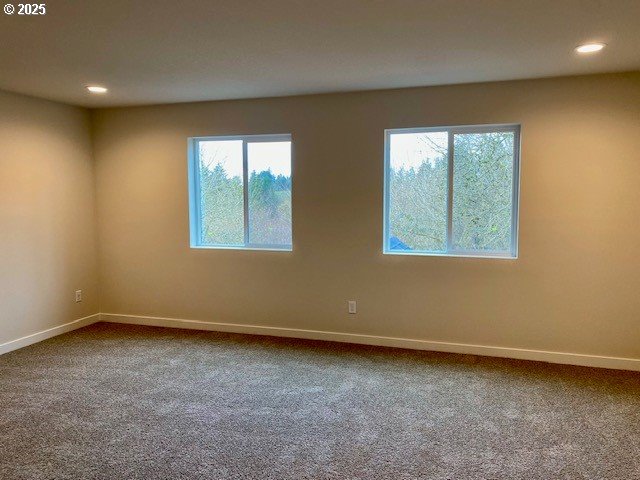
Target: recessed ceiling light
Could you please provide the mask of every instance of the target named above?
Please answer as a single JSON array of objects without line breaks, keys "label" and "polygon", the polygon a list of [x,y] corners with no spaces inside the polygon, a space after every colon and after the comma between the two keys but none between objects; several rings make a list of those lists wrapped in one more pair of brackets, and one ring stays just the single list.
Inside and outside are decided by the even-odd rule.
[{"label": "recessed ceiling light", "polygon": [[588,43],[586,44],[580,45],[575,48],[575,51],[581,54],[586,54],[598,52],[602,50],[605,46],[605,44],[601,43]]},{"label": "recessed ceiling light", "polygon": [[86,88],[89,92],[96,94],[103,94],[107,93],[108,89],[105,87],[94,85],[87,85]]}]

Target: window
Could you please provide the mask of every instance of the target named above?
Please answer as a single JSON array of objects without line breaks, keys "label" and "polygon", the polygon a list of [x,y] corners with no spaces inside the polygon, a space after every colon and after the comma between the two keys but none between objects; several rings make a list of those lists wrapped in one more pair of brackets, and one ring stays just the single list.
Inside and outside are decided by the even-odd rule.
[{"label": "window", "polygon": [[519,126],[515,125],[448,127],[386,130],[385,143],[384,253],[506,257],[517,257],[517,228],[519,168]]},{"label": "window", "polygon": [[191,138],[189,142],[189,170],[191,237],[191,247],[236,248],[282,250],[292,250],[292,215],[291,188],[292,184],[291,135],[248,136]]}]

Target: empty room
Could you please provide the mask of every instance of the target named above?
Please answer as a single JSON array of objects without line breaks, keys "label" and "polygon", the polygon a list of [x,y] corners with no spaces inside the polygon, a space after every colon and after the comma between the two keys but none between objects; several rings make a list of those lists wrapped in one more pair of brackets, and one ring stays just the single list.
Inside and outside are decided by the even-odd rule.
[{"label": "empty room", "polygon": [[28,5],[4,0],[0,22],[0,480],[249,480],[640,480],[640,66],[640,1],[636,0],[53,0]]}]

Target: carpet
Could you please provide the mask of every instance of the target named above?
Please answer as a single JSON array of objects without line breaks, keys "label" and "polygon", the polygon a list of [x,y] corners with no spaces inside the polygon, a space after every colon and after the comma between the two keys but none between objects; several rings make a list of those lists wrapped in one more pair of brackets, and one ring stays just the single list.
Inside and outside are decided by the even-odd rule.
[{"label": "carpet", "polygon": [[100,323],[0,356],[0,479],[27,479],[375,479],[393,480],[414,479],[453,480],[482,479],[640,479],[640,373],[501,359],[302,340]]}]

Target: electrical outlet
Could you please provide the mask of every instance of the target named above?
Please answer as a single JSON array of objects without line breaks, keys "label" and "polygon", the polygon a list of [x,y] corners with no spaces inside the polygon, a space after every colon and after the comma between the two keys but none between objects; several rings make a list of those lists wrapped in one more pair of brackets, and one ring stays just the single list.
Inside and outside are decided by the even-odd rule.
[{"label": "electrical outlet", "polygon": [[82,290],[77,290],[75,293],[75,302],[78,303],[82,302]]},{"label": "electrical outlet", "polygon": [[350,300],[352,301],[348,301],[348,313],[351,314],[356,314],[357,312],[357,302],[354,300]]}]

